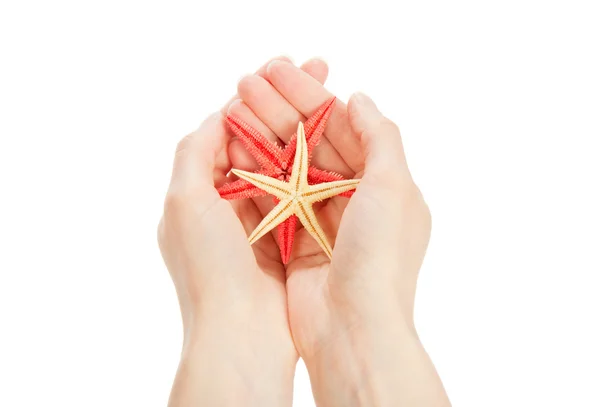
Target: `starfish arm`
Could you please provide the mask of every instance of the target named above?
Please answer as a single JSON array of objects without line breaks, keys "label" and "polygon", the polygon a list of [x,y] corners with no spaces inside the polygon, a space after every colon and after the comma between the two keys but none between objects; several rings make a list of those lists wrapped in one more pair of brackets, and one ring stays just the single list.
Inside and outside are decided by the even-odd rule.
[{"label": "starfish arm", "polygon": [[232,173],[254,185],[281,200],[289,198],[290,194],[288,184],[279,180],[262,174],[244,171],[242,170],[232,169]]},{"label": "starfish arm", "polygon": [[308,162],[308,157],[307,146],[304,129],[302,122],[298,122],[298,142],[295,155],[294,162],[291,173],[289,182],[291,189],[297,192],[301,190],[307,184]]},{"label": "starfish arm", "polygon": [[[310,166],[308,170],[308,181],[309,185],[313,185],[322,183],[335,181],[344,180],[343,176],[337,173],[318,169],[316,167]],[[350,198],[353,194],[355,190],[352,190],[341,193],[340,196]]]},{"label": "starfish arm", "polygon": [[298,207],[296,211],[296,214],[305,228],[317,242],[331,260],[332,255],[332,249],[328,242],[325,234],[318,222],[312,207],[303,202],[298,202]]},{"label": "starfish arm", "polygon": [[280,201],[259,224],[251,234],[248,239],[250,244],[252,244],[281,223],[293,214],[293,201],[289,199]]},{"label": "starfish arm", "polygon": [[[306,133],[307,146],[309,157],[310,157],[315,146],[319,143],[321,136],[324,132],[326,125],[335,105],[336,98],[332,97],[323,104],[319,108],[304,124]],[[310,127],[310,131],[305,128]]]},{"label": "starfish arm", "polygon": [[226,118],[227,123],[232,131],[244,145],[247,150],[256,160],[262,169],[270,172],[274,172],[281,167],[283,151],[278,145],[272,142],[259,132],[244,121],[229,114]]},{"label": "starfish arm", "polygon": [[268,193],[245,180],[240,179],[233,182],[225,184],[217,190],[220,195],[223,199],[230,200],[242,199],[251,198],[264,195]]},{"label": "starfish arm", "polygon": [[343,176],[335,172],[328,171],[319,169],[313,166],[309,166],[308,173],[307,173],[309,185],[313,185],[325,182],[330,182],[335,181],[344,180]]},{"label": "starfish arm", "polygon": [[296,228],[297,220],[298,219],[296,215],[292,215],[281,223],[278,227],[278,242],[280,250],[280,253],[283,264],[288,264],[293,245],[295,232]]},{"label": "starfish arm", "polygon": [[355,193],[355,190],[353,189],[348,191],[347,191],[340,194],[337,196],[349,198]]},{"label": "starfish arm", "polygon": [[[306,136],[308,153],[310,158],[313,148],[318,144],[326,126],[326,124],[332,112],[335,105],[336,98],[332,97],[320,106],[315,113],[308,118],[304,123],[304,128]],[[288,144],[285,148],[282,155],[282,162],[291,162],[292,159],[295,153],[297,141],[297,132],[291,138]]]},{"label": "starfish arm", "polygon": [[309,203],[319,202],[348,191],[355,189],[361,180],[358,179],[352,179],[348,180],[344,180],[336,181],[314,185],[310,185],[307,191],[303,195],[304,200]]}]

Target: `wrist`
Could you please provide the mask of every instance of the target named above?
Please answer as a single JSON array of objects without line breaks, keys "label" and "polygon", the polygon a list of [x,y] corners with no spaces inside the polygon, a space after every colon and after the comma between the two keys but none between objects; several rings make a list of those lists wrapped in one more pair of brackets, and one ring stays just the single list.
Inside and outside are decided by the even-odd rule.
[{"label": "wrist", "polygon": [[[180,364],[173,388],[170,406],[176,407],[195,404],[199,405],[246,406],[280,406],[291,405],[293,382],[297,355],[286,324],[275,324],[262,315],[249,316],[244,313],[222,310],[209,315],[198,312],[193,316],[189,314],[184,324],[184,339]],[[178,394],[193,395],[193,399],[173,400]]]},{"label": "wrist", "polygon": [[[184,338],[182,357],[190,360],[209,355],[218,362],[220,360],[235,365],[240,372],[248,372],[254,377],[267,377],[272,381],[271,375],[284,380],[288,377],[293,378],[294,371],[298,356],[289,331],[287,321],[276,321],[269,319],[273,315],[253,315],[233,314],[223,312],[210,317],[206,316],[195,320],[190,324]],[[287,376],[281,374],[288,371]]]},{"label": "wrist", "polygon": [[318,406],[338,407],[371,406],[387,406],[398,405],[396,396],[401,380],[402,371],[400,368],[406,361],[409,349],[423,349],[414,329],[409,324],[401,323],[396,320],[394,325],[387,324],[381,325],[375,322],[357,325],[353,328],[332,332],[311,357],[304,359],[310,376],[314,394]]},{"label": "wrist", "polygon": [[249,406],[280,406],[291,405],[293,386],[293,379],[297,357],[289,353],[285,355],[275,349],[258,348],[251,345],[225,338],[221,340],[188,342],[179,364],[194,372],[195,378],[194,383],[205,401],[200,405]]}]

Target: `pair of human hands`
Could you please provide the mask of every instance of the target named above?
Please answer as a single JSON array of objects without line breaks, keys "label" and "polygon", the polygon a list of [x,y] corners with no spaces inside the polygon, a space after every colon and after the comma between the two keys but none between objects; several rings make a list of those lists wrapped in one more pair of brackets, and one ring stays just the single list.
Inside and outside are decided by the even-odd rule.
[{"label": "pair of human hands", "polygon": [[[331,262],[306,230],[298,230],[290,262],[283,266],[273,231],[250,247],[246,237],[274,205],[270,196],[229,202],[221,199],[215,188],[233,180],[230,169],[256,170],[258,165],[239,141],[232,138],[224,118],[228,113],[238,117],[281,146],[288,142],[296,127],[332,96],[323,86],[329,70],[324,62],[314,58],[298,68],[283,56],[270,61],[253,75],[244,77],[238,84],[238,95],[203,122],[199,129],[181,140],[176,151],[172,177],[158,231],[160,248],[177,290],[184,325],[184,343],[182,358],[171,396],[171,406],[183,406],[202,401],[206,405],[291,405],[293,375],[299,354],[307,364],[317,405],[342,406],[394,403],[405,400],[424,402],[445,398],[442,387],[416,336],[412,316],[417,275],[429,240],[431,218],[428,209],[409,172],[398,127],[381,113],[366,95],[354,94],[346,105],[338,99],[320,144],[313,150],[312,165],[362,180],[352,198],[334,197],[318,208],[317,217],[334,248]],[[418,389],[423,379],[432,380],[434,388]],[[406,366],[416,362],[416,371],[408,372]]]}]

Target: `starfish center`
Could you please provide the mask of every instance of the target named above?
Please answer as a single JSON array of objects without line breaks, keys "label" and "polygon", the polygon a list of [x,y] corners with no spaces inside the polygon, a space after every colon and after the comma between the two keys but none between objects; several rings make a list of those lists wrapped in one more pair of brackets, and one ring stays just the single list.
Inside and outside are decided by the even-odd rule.
[{"label": "starfish center", "polygon": [[283,162],[280,166],[282,167],[277,170],[277,178],[280,180],[285,181],[289,181],[290,176],[291,174],[290,169],[287,162]]}]

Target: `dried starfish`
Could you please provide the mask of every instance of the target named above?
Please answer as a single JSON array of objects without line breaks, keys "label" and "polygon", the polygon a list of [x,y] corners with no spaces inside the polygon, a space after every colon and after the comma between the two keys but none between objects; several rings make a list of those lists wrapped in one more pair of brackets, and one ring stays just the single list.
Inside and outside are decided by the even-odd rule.
[{"label": "dried starfish", "polygon": [[[283,150],[249,125],[238,118],[228,115],[226,119],[230,127],[249,152],[254,156],[261,168],[257,173],[285,181],[289,180],[292,160],[296,151],[297,134],[293,135],[289,142]],[[334,106],[336,98],[334,97],[324,103],[305,123],[308,156],[310,157],[313,149],[318,143]],[[267,193],[244,179],[240,179],[234,182],[223,185],[218,191],[223,198],[230,200],[248,198],[264,195]],[[281,257],[284,264],[288,262],[293,244],[297,220],[297,216],[291,216],[278,226],[278,241]],[[345,179],[339,174],[318,169],[314,167],[308,167],[308,182],[311,185]],[[352,196],[353,190],[345,192],[342,196]]]},{"label": "dried starfish", "polygon": [[275,227],[294,215],[298,217],[306,230],[312,235],[330,259],[332,255],[332,250],[323,230],[319,224],[311,204],[336,196],[357,187],[360,180],[356,179],[344,180],[339,180],[312,185],[308,183],[309,157],[307,143],[302,122],[298,123],[297,142],[293,167],[288,182],[270,177],[262,174],[233,169],[232,173],[274,196],[280,201],[259,224],[248,238],[251,245]]}]

